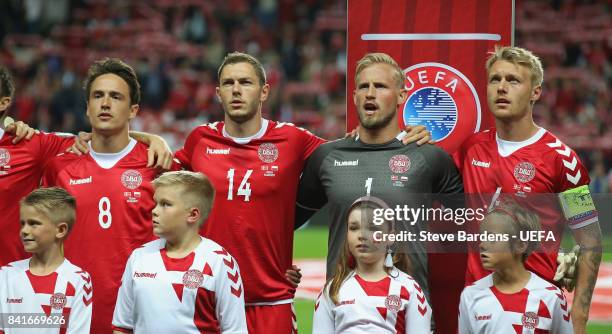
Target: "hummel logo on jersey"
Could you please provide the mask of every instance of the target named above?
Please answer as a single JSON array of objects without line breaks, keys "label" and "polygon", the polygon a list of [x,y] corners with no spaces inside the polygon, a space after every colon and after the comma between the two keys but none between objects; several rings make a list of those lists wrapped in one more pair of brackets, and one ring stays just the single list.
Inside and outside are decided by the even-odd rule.
[{"label": "hummel logo on jersey", "polygon": [[472,165],[479,167],[488,168],[490,167],[490,162],[476,161],[478,160],[472,159]]},{"label": "hummel logo on jersey", "polygon": [[208,147],[207,146],[206,153],[209,154],[226,155],[230,153],[230,148],[222,149],[212,149]]},{"label": "hummel logo on jersey", "polygon": [[334,160],[334,166],[338,167],[339,165],[340,167],[347,166],[358,166],[359,162],[359,159],[355,160],[349,161],[342,161]]},{"label": "hummel logo on jersey", "polygon": [[485,320],[490,320],[492,316],[491,314],[485,315],[479,315],[475,314],[475,319],[476,321]]},{"label": "hummel logo on jersey", "polygon": [[353,300],[340,301],[339,305],[346,305],[355,304],[355,299],[351,299]]},{"label": "hummel logo on jersey", "polygon": [[157,274],[158,273],[148,273],[144,272],[138,273],[140,272],[134,272],[134,278],[155,278]]},{"label": "hummel logo on jersey", "polygon": [[21,304],[23,301],[23,297],[21,298],[7,298],[6,301],[7,304]]},{"label": "hummel logo on jersey", "polygon": [[92,176],[89,176],[89,177],[81,179],[75,179],[77,180],[70,179],[69,184],[72,185],[78,185],[92,183]]}]

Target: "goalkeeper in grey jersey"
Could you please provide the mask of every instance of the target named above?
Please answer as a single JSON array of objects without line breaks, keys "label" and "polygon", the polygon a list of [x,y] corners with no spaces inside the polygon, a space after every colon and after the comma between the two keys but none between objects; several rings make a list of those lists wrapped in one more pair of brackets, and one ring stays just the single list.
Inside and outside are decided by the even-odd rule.
[{"label": "goalkeeper in grey jersey", "polygon": [[[325,204],[329,204],[330,214],[330,229],[327,264],[327,277],[332,276],[341,246],[346,236],[346,224],[342,224],[347,210],[357,198],[370,195],[381,198],[391,206],[431,207],[431,199],[423,194],[461,194],[463,190],[461,178],[450,156],[442,149],[433,145],[418,146],[414,143],[405,146],[401,141],[403,134],[399,128],[397,110],[406,100],[407,93],[404,87],[403,72],[396,62],[388,55],[379,53],[365,55],[358,63],[355,76],[356,86],[353,96],[357,108],[360,124],[357,138],[346,138],[321,145],[308,159],[299,186],[296,216],[296,227],[301,225]],[[425,290],[430,301],[427,277],[427,254],[423,244],[416,242],[402,242],[400,247],[410,255],[411,274]],[[420,227],[416,225],[405,229]]]}]

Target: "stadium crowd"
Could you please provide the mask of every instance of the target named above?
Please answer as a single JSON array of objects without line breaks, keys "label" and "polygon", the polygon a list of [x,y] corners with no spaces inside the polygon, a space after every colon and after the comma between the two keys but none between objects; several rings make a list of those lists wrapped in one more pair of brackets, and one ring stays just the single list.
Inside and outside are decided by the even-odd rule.
[{"label": "stadium crowd", "polygon": [[[0,3],[0,62],[9,67],[17,81],[17,93],[12,110],[13,116],[43,130],[73,132],[87,128],[84,117],[85,103],[81,86],[88,64],[104,56],[119,57],[134,65],[141,79],[143,96],[140,116],[133,125],[133,129],[162,134],[175,150],[183,143],[187,133],[196,124],[222,119],[222,108],[214,100],[216,68],[226,53],[235,50],[243,50],[261,59],[265,66],[272,92],[264,108],[265,115],[273,119],[296,123],[325,138],[336,138],[344,133],[346,64],[346,3],[342,1],[303,0],[232,0],[228,1],[168,0],[129,2],[94,0],[14,1]],[[531,49],[542,58],[546,71],[542,97],[535,107],[536,121],[576,149],[591,172],[592,192],[612,192],[612,118],[610,90],[612,83],[612,34],[611,8],[606,0],[533,1],[517,0],[516,5],[516,44]]]}]

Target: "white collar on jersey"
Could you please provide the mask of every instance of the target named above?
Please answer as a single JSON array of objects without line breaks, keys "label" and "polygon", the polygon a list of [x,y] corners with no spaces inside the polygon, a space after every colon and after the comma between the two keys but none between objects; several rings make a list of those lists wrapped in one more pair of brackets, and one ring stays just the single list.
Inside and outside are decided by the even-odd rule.
[{"label": "white collar on jersey", "polygon": [[[402,131],[395,137],[398,141],[402,141],[402,139],[408,134],[404,131]],[[355,137],[355,141],[359,140],[359,135],[357,132],[357,135]]]},{"label": "white collar on jersey", "polygon": [[4,129],[0,128],[0,141],[2,139],[5,132]]},{"label": "white collar on jersey", "polygon": [[518,142],[513,141],[509,141],[499,138],[497,131],[496,134],[496,140],[498,149],[498,153],[503,157],[507,157],[509,156],[518,150],[529,145],[533,144],[542,138],[542,136],[546,133],[546,129],[542,128],[538,128],[540,129],[530,138],[526,140]]},{"label": "white collar on jersey", "polygon": [[119,161],[133,150],[137,143],[135,139],[131,138],[127,146],[119,152],[115,153],[101,153],[95,152],[91,146],[91,142],[88,143],[90,151],[89,152],[90,156],[92,157],[101,168],[108,169],[112,168]]},{"label": "white collar on jersey", "polygon": [[262,118],[262,122],[261,127],[258,132],[251,136],[245,137],[233,137],[227,133],[225,129],[225,125],[223,126],[222,133],[224,137],[232,139],[235,142],[239,144],[246,144],[250,142],[252,140],[262,138],[265,133],[268,127],[268,120]]}]

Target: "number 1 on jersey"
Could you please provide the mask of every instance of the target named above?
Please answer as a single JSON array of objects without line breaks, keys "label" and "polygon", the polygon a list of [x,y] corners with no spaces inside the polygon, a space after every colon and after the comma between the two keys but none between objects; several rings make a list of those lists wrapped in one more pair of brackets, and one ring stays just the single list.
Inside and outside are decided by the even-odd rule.
[{"label": "number 1 on jersey", "polygon": [[366,183],[365,181],[366,195],[369,196],[371,195],[371,190],[373,178],[367,178]]},{"label": "number 1 on jersey", "polygon": [[[251,192],[250,184],[248,180],[251,175],[253,171],[249,169],[246,172],[241,182],[237,191],[237,196],[244,196],[244,202],[248,202],[250,198]],[[228,185],[228,189],[227,200],[233,200],[234,177],[235,171],[233,168],[230,168],[227,173]]]}]

